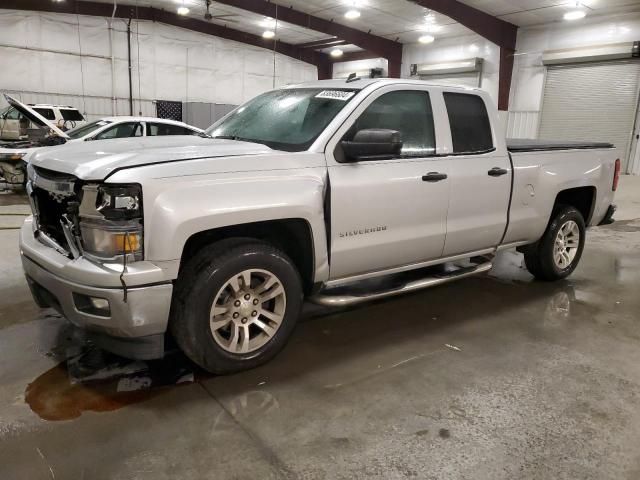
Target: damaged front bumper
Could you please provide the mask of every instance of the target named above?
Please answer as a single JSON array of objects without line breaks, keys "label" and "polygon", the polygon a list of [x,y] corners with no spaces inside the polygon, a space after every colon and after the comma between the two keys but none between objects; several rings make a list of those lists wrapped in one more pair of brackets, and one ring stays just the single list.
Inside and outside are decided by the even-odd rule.
[{"label": "damaged front bumper", "polygon": [[82,257],[73,260],[38,241],[34,234],[32,218],[28,218],[22,228],[20,236],[20,249],[23,267],[35,301],[42,307],[53,307],[75,325],[87,330],[97,345],[114,353],[131,358],[144,359],[161,358],[164,353],[164,338],[168,322],[173,286],[171,280],[166,278],[165,271],[153,263],[146,261],[136,262],[126,267],[127,271],[121,277],[123,266],[119,264],[98,265]]}]

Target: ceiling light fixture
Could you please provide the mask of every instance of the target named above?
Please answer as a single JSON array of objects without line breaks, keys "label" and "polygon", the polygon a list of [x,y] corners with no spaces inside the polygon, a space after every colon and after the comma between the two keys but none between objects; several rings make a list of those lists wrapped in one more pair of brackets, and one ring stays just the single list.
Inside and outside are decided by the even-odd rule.
[{"label": "ceiling light fixture", "polygon": [[177,13],[180,15],[186,15],[188,14],[190,10],[186,6],[182,5],[184,6],[180,6],[177,10]]},{"label": "ceiling light fixture", "polygon": [[583,18],[586,16],[586,12],[582,10],[573,10],[575,11],[570,11],[564,14],[564,19],[569,21],[578,20]]},{"label": "ceiling light fixture", "polygon": [[270,30],[267,30],[263,32],[262,37],[266,39],[271,39],[275,37],[275,32]]},{"label": "ceiling light fixture", "polygon": [[420,27],[420,31],[421,30],[428,33],[436,33],[440,31],[443,27],[439,25],[433,24],[425,24]]},{"label": "ceiling light fixture", "polygon": [[276,20],[270,17],[265,17],[260,24],[262,26],[267,29],[275,29],[276,25]]},{"label": "ceiling light fixture", "polygon": [[436,17],[434,13],[432,12],[428,12],[424,17],[424,21],[427,23],[435,23],[436,21]]},{"label": "ceiling light fixture", "polygon": [[360,11],[353,9],[351,9],[346,12],[344,16],[348,19],[351,20],[359,18],[361,15]]},{"label": "ceiling light fixture", "polygon": [[425,35],[420,37],[419,37],[418,41],[423,44],[429,44],[434,42],[435,40],[435,38],[431,35]]},{"label": "ceiling light fixture", "polygon": [[340,49],[333,49],[332,51],[331,49],[330,55],[335,58],[340,57],[342,56],[344,52]]}]

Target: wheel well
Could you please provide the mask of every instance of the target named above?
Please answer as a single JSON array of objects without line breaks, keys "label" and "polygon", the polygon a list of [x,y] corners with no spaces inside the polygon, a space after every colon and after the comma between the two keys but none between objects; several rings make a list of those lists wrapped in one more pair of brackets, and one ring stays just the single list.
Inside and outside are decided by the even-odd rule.
[{"label": "wheel well", "polygon": [[181,270],[187,261],[203,248],[213,243],[223,239],[235,237],[256,239],[264,241],[282,250],[291,258],[302,277],[305,293],[309,293],[313,287],[314,271],[314,252],[311,228],[307,221],[302,219],[284,219],[228,226],[197,233],[191,236],[186,243],[181,257],[180,268]]},{"label": "wheel well", "polygon": [[554,208],[560,205],[569,205],[577,209],[582,215],[587,225],[588,225],[593,211],[594,202],[596,195],[596,188],[592,186],[568,189],[560,192],[557,196],[555,201]]}]

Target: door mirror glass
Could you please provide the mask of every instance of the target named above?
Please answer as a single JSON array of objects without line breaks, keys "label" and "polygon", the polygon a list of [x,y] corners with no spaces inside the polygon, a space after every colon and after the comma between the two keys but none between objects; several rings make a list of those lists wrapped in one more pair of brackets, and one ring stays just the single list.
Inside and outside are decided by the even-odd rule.
[{"label": "door mirror glass", "polygon": [[402,146],[402,142],[400,132],[388,129],[365,129],[357,132],[354,136],[352,140],[346,140],[341,142],[346,161],[375,160],[383,160],[397,157],[401,154]]}]

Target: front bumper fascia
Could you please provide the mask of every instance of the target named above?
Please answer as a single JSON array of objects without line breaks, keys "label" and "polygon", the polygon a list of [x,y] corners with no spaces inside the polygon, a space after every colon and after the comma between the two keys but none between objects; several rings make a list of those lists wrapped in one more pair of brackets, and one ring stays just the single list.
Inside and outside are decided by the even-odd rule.
[{"label": "front bumper fascia", "polygon": [[[164,336],[167,328],[173,288],[171,280],[165,278],[164,271],[150,262],[137,262],[127,267],[131,272],[122,276],[126,284],[126,299],[119,272],[99,266],[82,258],[72,260],[35,240],[29,220],[21,230],[20,248],[23,267],[36,304],[55,308],[73,324],[88,331],[96,344],[114,353],[133,358],[147,359],[162,357],[164,350]],[[81,296],[103,299],[109,301],[109,311],[98,314],[87,312],[77,300]],[[140,280],[152,280],[141,284]]]}]

